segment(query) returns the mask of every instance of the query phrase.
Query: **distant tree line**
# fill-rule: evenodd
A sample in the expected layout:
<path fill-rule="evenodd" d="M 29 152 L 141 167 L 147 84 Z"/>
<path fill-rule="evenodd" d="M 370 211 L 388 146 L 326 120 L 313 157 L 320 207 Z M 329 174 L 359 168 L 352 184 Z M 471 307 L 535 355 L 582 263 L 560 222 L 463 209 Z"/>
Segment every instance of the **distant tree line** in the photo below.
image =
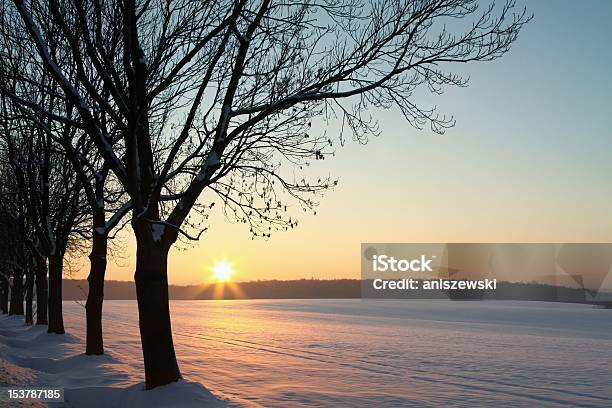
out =
<path fill-rule="evenodd" d="M 147 389 L 179 380 L 180 372 L 174 351 L 168 301 L 168 253 L 176 243 L 199 239 L 206 229 L 205 220 L 216 201 L 229 219 L 243 224 L 254 237 L 270 238 L 272 232 L 297 227 L 296 211 L 314 211 L 321 194 L 337 185 L 333 177 L 314 177 L 305 170 L 312 162 L 330 157 L 348 134 L 361 143 L 379 132 L 372 115 L 382 109 L 398 109 L 409 124 L 418 129 L 427 126 L 440 134 L 455 121 L 416 100 L 422 91 L 441 94 L 446 87 L 467 85 L 467 79 L 452 70 L 452 65 L 497 59 L 507 52 L 530 17 L 511 2 L 483 8 L 476 0 L 307 0 L 298 2 L 269 0 L 6 0 L 0 6 L 0 305 L 11 314 L 25 314 L 26 323 L 48 325 L 49 333 L 63 334 L 62 281 L 67 260 L 88 250 L 90 266 L 86 307 L 86 354 L 104 353 L 102 318 L 105 273 L 114 235 L 125 227 L 137 242 L 135 281 Z M 337 122 L 340 135 L 328 134 L 328 123 Z"/>
<path fill-rule="evenodd" d="M 372 286 L 372 280 L 346 279 L 300 279 L 296 280 L 272 280 L 237 282 L 229 284 L 219 283 L 181 286 L 177 285 L 169 285 L 169 298 L 176 300 L 191 300 L 276 299 L 353 299 L 366 298 L 370 295 L 376 295 L 374 291 L 364 290 L 364 286 Z M 394 299 L 438 299 L 461 300 L 516 300 L 564 302 L 612 306 L 612 291 L 600 290 L 598 300 L 591 300 L 587 289 L 532 282 L 516 282 L 498 281 L 496 291 L 467 290 L 454 293 L 442 290 L 426 290 L 398 291 L 392 294 Z M 135 283 L 124 281 L 106 281 L 106 299 L 123 300 L 131 300 L 136 299 Z M 85 281 L 69 279 L 64 281 L 64 293 L 67 300 L 85 300 L 86 296 L 82 290 Z M 383 298 L 390 296 L 388 292 L 377 296 Z"/>

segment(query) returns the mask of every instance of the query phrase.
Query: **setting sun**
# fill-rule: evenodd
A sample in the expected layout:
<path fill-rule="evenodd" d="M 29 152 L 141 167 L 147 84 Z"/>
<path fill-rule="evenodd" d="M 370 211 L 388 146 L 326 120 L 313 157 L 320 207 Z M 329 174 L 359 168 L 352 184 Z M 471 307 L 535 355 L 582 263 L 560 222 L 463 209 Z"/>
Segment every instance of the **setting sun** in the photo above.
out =
<path fill-rule="evenodd" d="M 230 263 L 224 260 L 215 263 L 212 269 L 214 276 L 216 280 L 221 282 L 229 280 L 232 273 L 232 267 Z"/>

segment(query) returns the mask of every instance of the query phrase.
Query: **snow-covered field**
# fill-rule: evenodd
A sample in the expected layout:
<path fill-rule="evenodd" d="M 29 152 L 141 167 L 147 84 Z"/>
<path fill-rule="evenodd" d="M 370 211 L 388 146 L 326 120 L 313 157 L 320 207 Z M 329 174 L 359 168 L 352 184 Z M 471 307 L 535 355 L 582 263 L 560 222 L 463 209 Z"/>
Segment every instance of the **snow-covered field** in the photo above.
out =
<path fill-rule="evenodd" d="M 610 407 L 612 403 L 612 312 L 587 306 L 555 303 L 497 301 L 467 302 L 435 301 L 314 300 L 253 300 L 249 301 L 175 301 L 171 304 L 177 353 L 185 381 L 151 392 L 141 392 L 143 378 L 135 301 L 110 301 L 105 303 L 105 342 L 108 356 L 90 357 L 82 356 L 84 331 L 84 309 L 76 303 L 65 302 L 66 336 L 43 334 L 39 328 L 22 329 L 14 318 L 0 317 L 0 357 L 28 370 L 37 384 L 66 387 L 67 406 L 157 406 L 250 405 L 288 407 L 304 405 L 317 406 L 565 406 Z"/>

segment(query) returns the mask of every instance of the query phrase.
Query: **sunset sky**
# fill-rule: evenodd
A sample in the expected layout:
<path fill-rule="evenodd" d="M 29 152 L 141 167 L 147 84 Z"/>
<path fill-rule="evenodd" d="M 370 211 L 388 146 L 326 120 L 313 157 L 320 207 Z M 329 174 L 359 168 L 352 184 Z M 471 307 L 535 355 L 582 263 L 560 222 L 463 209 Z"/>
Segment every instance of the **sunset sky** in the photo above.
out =
<path fill-rule="evenodd" d="M 322 199 L 316 216 L 304 214 L 296 204 L 294 211 L 301 223 L 297 229 L 275 234 L 268 240 L 252 240 L 247 226 L 228 224 L 218 208 L 209 222 L 210 228 L 198 244 L 185 251 L 172 250 L 170 256 L 170 283 L 189 284 L 211 281 L 214 262 L 224 259 L 233 265 L 235 280 L 359 277 L 359 255 L 361 242 L 612 242 L 612 137 L 610 130 L 612 83 L 608 74 L 612 71 L 612 32 L 609 28 L 612 2 L 603 0 L 585 2 L 539 0 L 526 2 L 535 17 L 524 29 L 509 54 L 496 62 L 458 67 L 471 76 L 469 88 L 449 89 L 444 95 L 420 97 L 421 103 L 437 105 L 441 112 L 454 115 L 458 124 L 441 137 L 428 130 L 418 131 L 409 126 L 396 111 L 376 112 L 383 133 L 364 146 L 351 141 L 337 149 L 335 158 L 318 162 L 308 170 L 311 175 L 332 175 L 339 178 L 339 186 Z M 135 246 L 128 232 L 123 234 L 124 258 L 108 264 L 107 279 L 128 280 L 133 279 Z M 76 271 L 73 277 L 85 278 L 88 270 L 87 259 L 75 262 Z M 330 128 L 328 134 L 338 134 L 338 129 Z"/>

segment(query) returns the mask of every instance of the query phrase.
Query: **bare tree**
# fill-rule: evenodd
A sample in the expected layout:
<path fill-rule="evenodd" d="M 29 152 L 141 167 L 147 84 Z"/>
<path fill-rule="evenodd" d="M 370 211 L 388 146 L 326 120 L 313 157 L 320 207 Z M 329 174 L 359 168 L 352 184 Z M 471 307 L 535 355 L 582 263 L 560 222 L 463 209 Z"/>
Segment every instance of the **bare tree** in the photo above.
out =
<path fill-rule="evenodd" d="M 6 271 L 6 268 L 1 268 L 0 271 L 0 313 L 4 314 L 8 314 L 9 294 L 9 276 Z M 7 241 L 1 240 L 2 246 Z"/>
<path fill-rule="evenodd" d="M 2 115 L 0 123 L 0 138 L 2 145 L 4 165 L 11 169 L 15 190 L 6 193 L 15 198 L 12 202 L 16 209 L 22 233 L 12 235 L 22 239 L 13 239 L 18 243 L 24 242 L 35 261 L 22 261 L 22 265 L 36 266 L 37 278 L 37 286 L 40 290 L 37 294 L 37 305 L 41 312 L 47 312 L 40 323 L 48 321 L 48 331 L 60 334 L 64 332 L 62 309 L 62 281 L 64 256 L 69 249 L 77 226 L 84 221 L 85 214 L 80 203 L 81 186 L 68 159 L 55 148 L 51 128 L 61 134 L 71 134 L 71 128 L 68 124 L 56 128 L 51 120 L 45 117 L 46 127 L 42 127 L 44 121 L 32 122 L 29 117 L 23 115 L 20 105 L 16 105 L 3 94 L 0 104 Z M 37 104 L 52 111 L 55 104 L 53 95 L 39 91 L 29 95 L 33 97 L 38 96 Z M 48 297 L 45 296 L 47 285 L 45 264 L 48 264 Z M 9 78 L 3 69 L 2 79 Z M 20 250 L 21 256 L 26 256 L 26 250 Z M 40 306 L 48 299 L 48 307 Z M 13 93 L 19 92 L 17 88 L 12 88 Z"/>
<path fill-rule="evenodd" d="M 76 138 L 66 138 L 59 140 L 66 155 L 71 162 L 83 188 L 85 204 L 90 215 L 91 233 L 83 236 L 91 242 L 90 261 L 90 271 L 88 277 L 88 294 L 85 306 L 86 310 L 86 355 L 97 355 L 104 354 L 104 346 L 102 328 L 102 311 L 104 295 L 104 282 L 106 270 L 109 241 L 113 230 L 120 230 L 125 224 L 121 222 L 131 208 L 131 202 L 125 199 L 123 192 L 110 173 L 108 168 L 87 140 L 83 138 L 83 133 Z"/>
<path fill-rule="evenodd" d="M 417 103 L 413 96 L 420 88 L 439 94 L 448 86 L 465 86 L 468 80 L 450 70 L 451 64 L 493 60 L 506 53 L 529 18 L 522 9 L 515 13 L 514 2 L 480 11 L 476 0 L 395 0 L 391 1 L 329 0 L 284 1 L 98 0 L 13 0 L 21 21 L 10 20 L 28 35 L 22 41 L 37 51 L 28 57 L 43 65 L 75 110 L 77 119 L 41 110 L 23 94 L 12 94 L 13 100 L 39 112 L 57 123 L 72 123 L 86 134 L 131 199 L 131 224 L 137 243 L 135 275 L 147 389 L 174 381 L 181 377 L 173 348 L 168 302 L 167 252 L 179 237 L 196 240 L 204 230 L 198 226 L 211 201 L 201 199 L 204 192 L 220 198 L 226 212 L 247 225 L 255 236 L 270 236 L 271 231 L 296 226 L 296 221 L 287 211 L 287 199 L 296 200 L 304 210 L 313 210 L 318 196 L 335 184 L 328 176 L 308 181 L 296 175 L 304 166 L 333 154 L 334 139 L 315 127 L 336 119 L 361 142 L 378 130 L 370 115 L 374 109 L 398 108 L 413 127 L 428 126 L 440 134 L 455 121 Z M 99 113 L 103 112 L 117 130 L 117 137 L 104 133 Z M 95 85 L 101 80 L 109 98 Z M 109 46 L 108 38 L 116 38 L 118 47 Z M 57 49 L 69 50 L 58 58 Z"/>
<path fill-rule="evenodd" d="M 4 264 L 5 275 L 1 276 L 0 288 L 3 292 L 1 302 L 8 302 L 8 289 L 10 288 L 11 301 L 10 314 L 25 315 L 25 323 L 31 326 L 34 322 L 33 309 L 34 287 L 36 263 L 28 247 L 26 238 L 28 233 L 27 212 L 19 193 L 19 188 L 11 171 L 11 167 L 6 159 L 7 155 L 7 150 L 0 150 L 0 161 L 3 165 L 4 170 L 0 177 L 0 264 Z M 25 299 L 25 311 L 23 305 Z"/>
<path fill-rule="evenodd" d="M 47 117 L 52 110 L 55 115 L 70 118 L 74 111 L 74 106 L 61 95 L 61 91 L 53 81 L 46 81 L 42 65 L 22 57 L 29 52 L 27 44 L 20 44 L 19 30 L 10 23 L 3 27 L 3 35 L 5 47 L 3 55 L 6 61 L 3 65 L 2 77 L 5 83 L 2 90 L 5 96 L 9 96 L 18 102 L 19 110 L 10 120 L 26 120 L 35 130 L 44 132 L 49 139 L 48 150 L 65 156 L 75 171 L 76 179 L 83 189 L 83 204 L 87 209 L 91 226 L 88 232 L 78 228 L 73 231 L 84 239 L 91 242 L 89 283 L 89 290 L 85 306 L 87 319 L 86 354 L 103 354 L 102 321 L 102 307 L 109 235 L 117 227 L 123 227 L 122 219 L 129 211 L 131 205 L 107 166 L 85 135 L 69 121 L 62 123 L 59 129 L 49 122 Z M 109 126 L 100 129 L 108 139 L 116 138 L 116 128 L 104 112 L 99 112 L 98 121 Z M 101 94 L 108 99 L 109 95 L 102 81 L 94 82 Z M 60 55 L 65 51 L 57 43 L 54 47 L 54 55 Z M 28 102 L 20 106 L 26 100 L 18 98 L 17 94 L 28 95 Z M 32 95 L 38 95 L 40 100 L 34 101 Z M 10 21 L 9 14 L 5 14 L 5 21 Z M 116 40 L 111 37 L 106 39 L 109 43 Z M 47 109 L 43 115 L 39 114 L 42 108 Z M 68 70 L 74 74 L 76 67 Z M 64 64 L 65 70 L 70 61 Z"/>
<path fill-rule="evenodd" d="M 7 151 L 2 149 L 0 162 L 3 166 L 4 170 L 1 177 L 0 208 L 0 252 L 4 271 L 0 275 L 0 280 L 1 301 L 8 303 L 9 289 L 17 289 L 10 291 L 12 295 L 22 299 L 25 295 L 26 304 L 25 315 L 26 324 L 33 324 L 33 292 L 35 279 L 39 277 L 37 271 L 36 259 L 32 257 L 27 240 L 28 230 L 26 209 L 18 192 L 18 186 L 14 181 L 14 177 L 11 171 L 11 167 L 6 159 Z M 44 303 L 41 307 L 37 308 L 37 312 L 45 314 L 37 317 L 37 324 L 47 324 L 46 307 L 47 298 L 43 295 Z M 47 293 L 46 282 L 46 266 L 44 271 L 44 286 L 41 290 L 43 294 Z M 22 300 L 14 300 L 20 311 L 16 314 L 21 314 Z M 25 290 L 22 286 L 23 280 L 15 277 L 26 275 Z"/>
<path fill-rule="evenodd" d="M 24 261 L 23 246 L 20 241 L 13 242 L 8 238 L 14 236 L 19 236 L 19 229 L 18 220 L 21 216 L 19 206 L 7 206 L 4 199 L 0 209 L 0 235 L 2 238 L 0 244 L 0 252 L 2 255 L 2 264 L 5 274 L 10 294 L 10 304 L 8 310 L 9 315 L 24 315 L 24 278 L 26 274 L 26 266 Z"/>
<path fill-rule="evenodd" d="M 4 272 L 0 272 L 0 312 L 3 314 L 8 314 L 9 284 L 8 276 Z"/>

